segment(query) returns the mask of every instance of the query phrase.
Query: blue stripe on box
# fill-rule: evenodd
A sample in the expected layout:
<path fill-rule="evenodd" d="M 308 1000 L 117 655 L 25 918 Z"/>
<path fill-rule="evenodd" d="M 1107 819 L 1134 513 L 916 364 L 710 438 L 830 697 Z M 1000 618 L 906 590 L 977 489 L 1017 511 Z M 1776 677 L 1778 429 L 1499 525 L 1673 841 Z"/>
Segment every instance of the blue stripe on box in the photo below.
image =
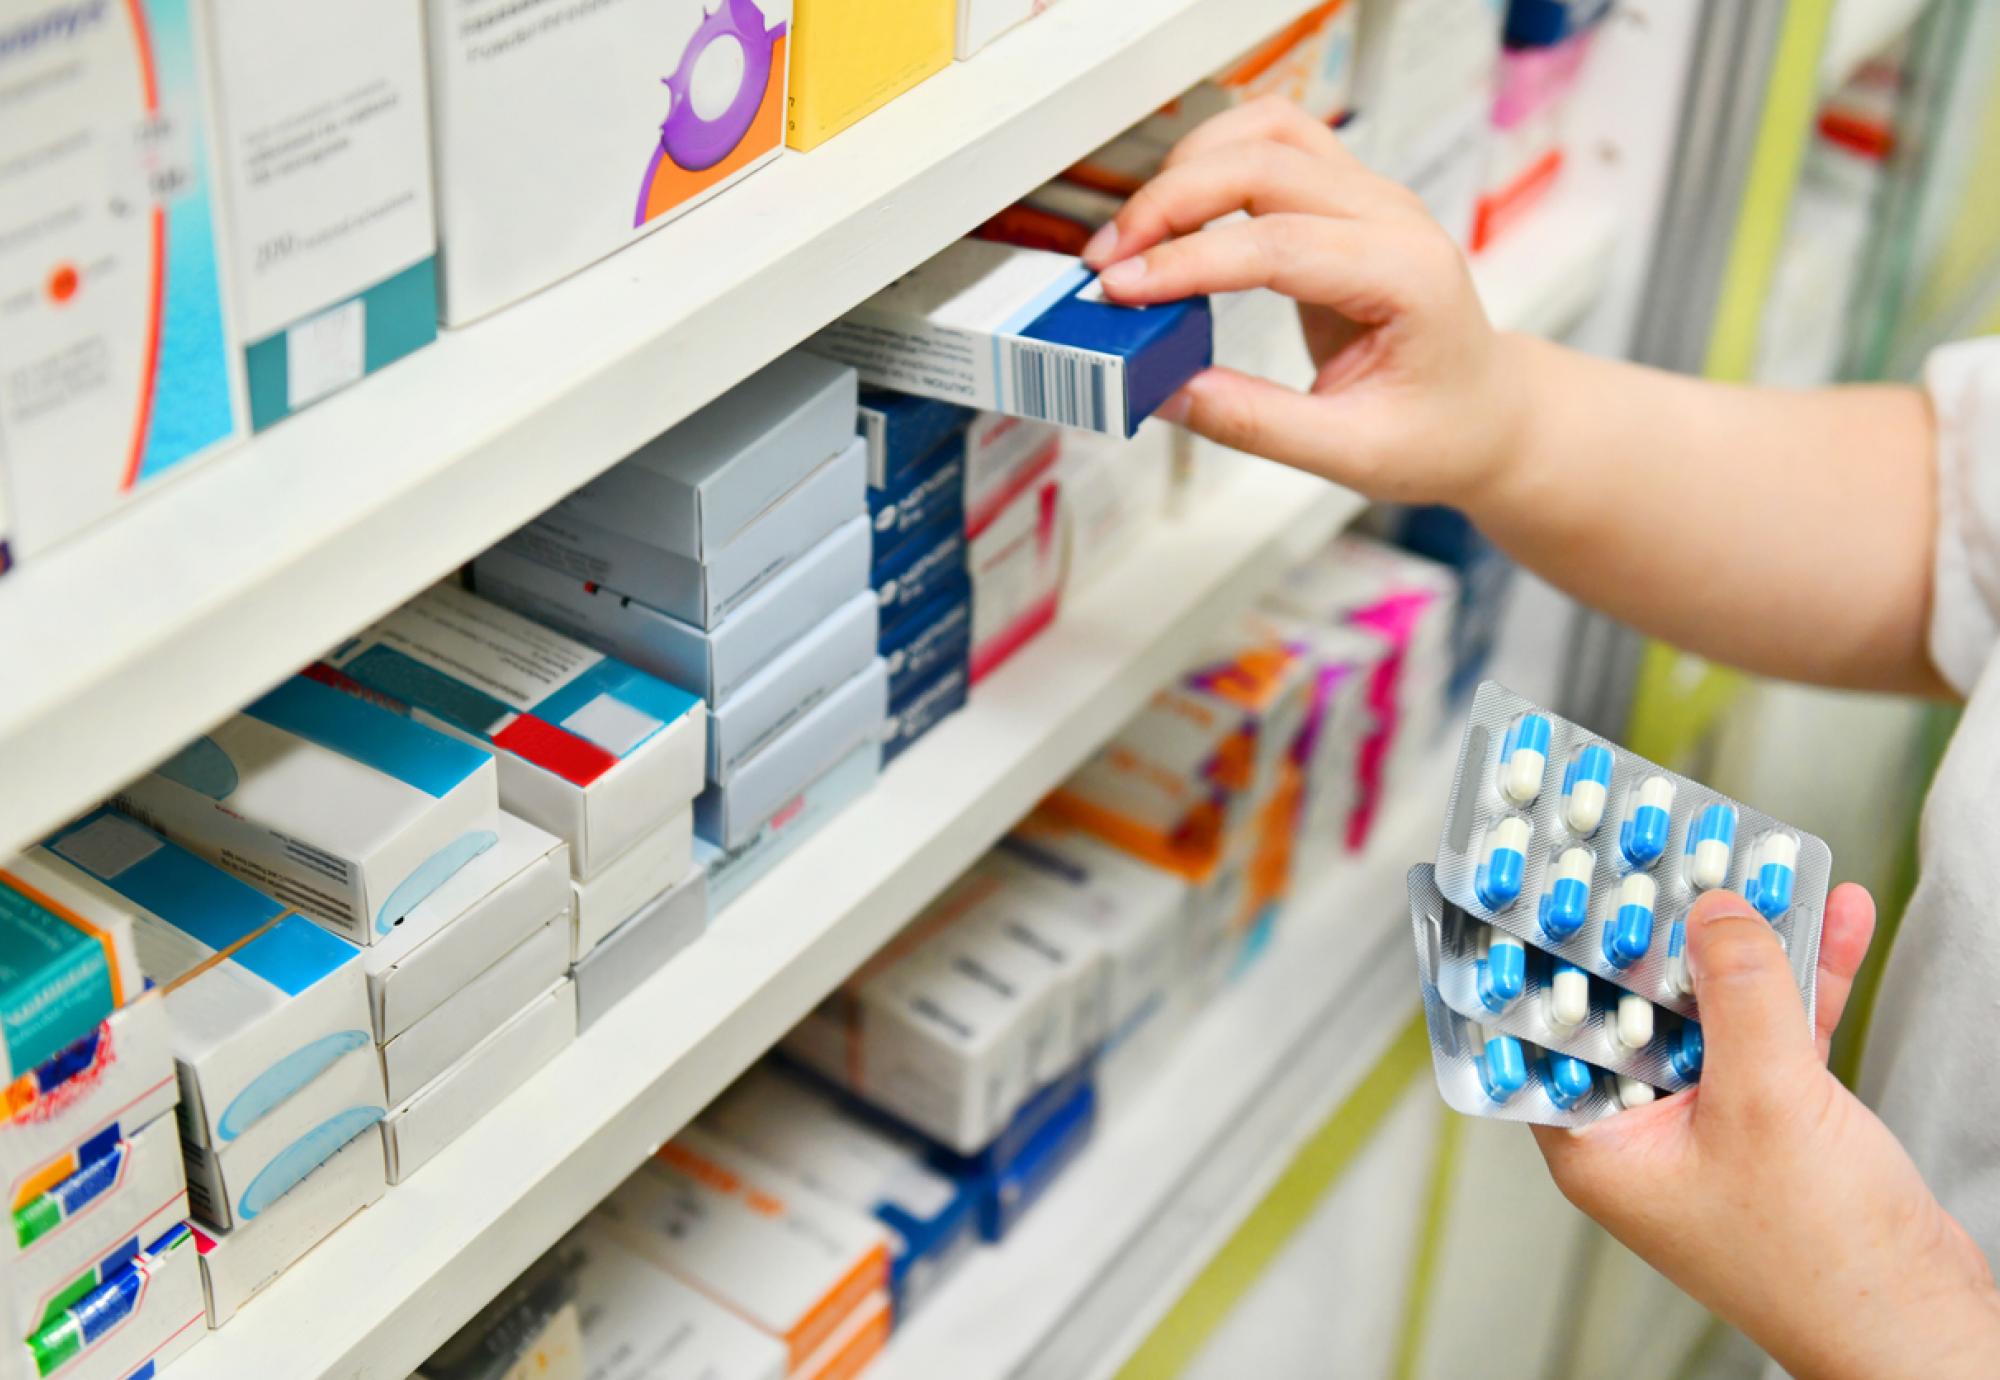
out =
<path fill-rule="evenodd" d="M 514 712 L 510 706 L 474 686 L 438 670 L 394 648 L 377 643 L 339 668 L 341 672 L 364 686 L 426 712 L 470 734 L 488 738 Z"/>
<path fill-rule="evenodd" d="M 607 696 L 660 721 L 662 727 L 669 726 L 703 703 L 698 697 L 610 657 L 605 657 L 533 707 L 531 712 L 535 717 L 556 726 L 600 696 Z M 655 734 L 649 734 L 630 750 L 635 751 Z"/>
<path fill-rule="evenodd" d="M 349 758 L 438 799 L 447 795 L 492 760 L 490 753 L 345 692 L 296 675 L 244 709 L 243 713 Z"/>
<path fill-rule="evenodd" d="M 1073 294 L 1053 306 L 1018 332 L 1023 337 L 1116 356 L 1124 361 L 1128 436 L 1176 391 L 1213 362 L 1212 319 L 1208 298 L 1200 297 L 1142 308 L 1082 300 Z"/>

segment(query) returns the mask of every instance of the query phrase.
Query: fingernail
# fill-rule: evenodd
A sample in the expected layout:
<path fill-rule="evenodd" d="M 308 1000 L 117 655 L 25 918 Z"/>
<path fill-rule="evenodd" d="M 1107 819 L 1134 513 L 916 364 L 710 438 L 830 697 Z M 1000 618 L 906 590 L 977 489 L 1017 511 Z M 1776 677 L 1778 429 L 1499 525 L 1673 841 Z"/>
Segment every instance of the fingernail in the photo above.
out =
<path fill-rule="evenodd" d="M 1178 425 L 1186 420 L 1191 412 L 1194 400 L 1188 389 L 1184 388 L 1177 391 L 1157 408 L 1154 415 L 1169 423 Z"/>
<path fill-rule="evenodd" d="M 1116 221 L 1106 223 L 1093 234 L 1083 249 L 1082 258 L 1088 263 L 1095 265 L 1103 262 L 1112 256 L 1119 239 L 1119 234 Z"/>
<path fill-rule="evenodd" d="M 1144 255 L 1117 263 L 1104 270 L 1100 276 L 1102 283 L 1115 292 L 1129 291 L 1137 287 L 1146 276 L 1147 267 Z"/>

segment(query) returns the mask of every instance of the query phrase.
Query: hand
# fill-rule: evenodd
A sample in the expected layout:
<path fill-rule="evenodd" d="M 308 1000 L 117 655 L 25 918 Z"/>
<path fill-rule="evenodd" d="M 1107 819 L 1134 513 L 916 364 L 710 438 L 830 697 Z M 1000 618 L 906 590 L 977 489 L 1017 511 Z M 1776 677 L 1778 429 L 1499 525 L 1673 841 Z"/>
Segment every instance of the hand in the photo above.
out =
<path fill-rule="evenodd" d="M 1784 955 L 1770 927 L 1733 893 L 1709 893 L 1689 915 L 1687 939 L 1704 1034 L 1705 1065 L 1699 1087 L 1575 1131 L 1535 1127 L 1538 1142 L 1562 1193 L 1641 1257 L 1755 1341 L 1798 1378 L 1990 1375 L 2000 1355 L 2000 1298 L 1982 1253 L 1936 1201 L 1895 1137 L 1824 1068 L 1828 1045 L 1873 932 L 1875 907 L 1863 888 L 1839 886 L 1828 899 L 1818 973 L 1817 1032 L 1810 1032 Z"/>
<path fill-rule="evenodd" d="M 1223 444 L 1307 469 L 1379 499 L 1468 503 L 1502 468 L 1524 425 L 1528 391 L 1516 353 L 1487 323 L 1462 253 L 1411 192 L 1361 167 L 1329 129 L 1282 100 L 1267 97 L 1202 124 L 1173 150 L 1159 175 L 1135 195 L 1084 251 L 1109 297 L 1132 305 L 1265 287 L 1295 299 L 1318 374 L 1308 394 L 1218 367 L 1202 373 L 1160 410 L 1160 415 Z"/>

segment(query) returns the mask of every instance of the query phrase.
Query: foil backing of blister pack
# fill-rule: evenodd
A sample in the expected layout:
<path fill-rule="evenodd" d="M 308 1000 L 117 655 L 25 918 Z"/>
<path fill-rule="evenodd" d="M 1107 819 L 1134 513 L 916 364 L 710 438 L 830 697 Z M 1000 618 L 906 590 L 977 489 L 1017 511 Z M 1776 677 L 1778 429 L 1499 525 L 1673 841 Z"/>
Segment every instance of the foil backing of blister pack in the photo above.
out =
<path fill-rule="evenodd" d="M 1656 1010 L 1653 1039 L 1634 1052 L 1615 1039 L 1619 990 L 1592 976 L 1590 1011 L 1579 1025 L 1566 1028 L 1551 1019 L 1548 1003 L 1551 955 L 1529 947 L 1526 990 L 1499 1012 L 1490 1011 L 1480 998 L 1476 933 L 1482 924 L 1446 900 L 1437 888 L 1431 864 L 1418 864 L 1408 875 L 1412 928 L 1422 980 L 1436 988 L 1445 1004 L 1462 1016 L 1550 1050 L 1579 1059 L 1611 1073 L 1634 1078 L 1666 1093 L 1692 1086 L 1675 1068 L 1671 1049 L 1682 1024 L 1694 1024 L 1684 1016 Z"/>
<path fill-rule="evenodd" d="M 1544 1055 L 1532 1048 L 1524 1048 L 1526 1083 L 1502 1101 L 1488 1094 L 1483 1069 L 1487 1058 L 1477 1024 L 1448 1007 L 1436 987 L 1425 981 L 1421 986 L 1434 1071 L 1441 1096 L 1450 1108 L 1465 1114 L 1492 1119 L 1564 1127 L 1587 1125 L 1620 1111 L 1612 1074 L 1595 1069 L 1591 1090 L 1565 1110 L 1551 1095 L 1544 1075 Z"/>
<path fill-rule="evenodd" d="M 1437 884 L 1444 897 L 1469 914 L 1681 1016 L 1696 1016 L 1695 1002 L 1669 982 L 1669 939 L 1699 894 L 1686 879 L 1683 855 L 1691 824 L 1710 804 L 1726 804 L 1735 811 L 1734 842 L 1723 887 L 1741 892 L 1759 840 L 1775 832 L 1788 832 L 1799 842 L 1790 906 L 1772 922 L 1786 952 L 1810 1022 L 1813 1014 L 1820 933 L 1831 872 L 1830 852 L 1823 840 L 1603 739 L 1492 681 L 1485 681 L 1475 694 L 1461 746 L 1435 863 Z M 1657 774 L 1673 784 L 1670 823 L 1663 851 L 1647 868 L 1625 866 L 1618 842 L 1619 819 L 1628 795 L 1637 784 Z M 1587 919 L 1573 935 L 1557 940 L 1544 932 L 1538 920 L 1540 900 L 1556 856 L 1574 844 L 1593 853 Z M 1507 815 L 1526 819 L 1532 830 L 1517 900 L 1497 911 L 1481 901 L 1476 880 L 1483 850 L 1494 823 Z M 1566 765 L 1577 750 L 1593 745 L 1609 749 L 1613 762 L 1602 821 L 1592 835 L 1578 837 L 1564 824 L 1561 786 Z M 1605 957 L 1602 929 L 1617 911 L 1622 880 L 1636 870 L 1650 875 L 1657 889 L 1651 940 L 1643 956 L 1622 969 Z M 1497 783 L 1501 748 L 1511 725 L 1530 713 L 1546 720 L 1550 730 L 1540 788 L 1528 805 L 1511 805 Z"/>

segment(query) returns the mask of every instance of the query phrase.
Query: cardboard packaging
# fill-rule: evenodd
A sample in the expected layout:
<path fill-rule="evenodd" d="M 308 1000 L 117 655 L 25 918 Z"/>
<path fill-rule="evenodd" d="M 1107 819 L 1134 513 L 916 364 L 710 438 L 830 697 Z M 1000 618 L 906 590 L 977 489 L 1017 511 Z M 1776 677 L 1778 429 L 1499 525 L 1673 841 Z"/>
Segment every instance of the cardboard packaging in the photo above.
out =
<path fill-rule="evenodd" d="M 1123 444 L 1082 436 L 1066 439 L 1059 468 L 1064 518 L 1064 583 L 1069 590 L 1086 588 L 1119 562 L 1166 512 L 1172 480 L 1174 440 L 1170 431 L 1158 421 L 1149 421 L 1131 442 Z"/>
<path fill-rule="evenodd" d="M 587 582 L 608 586 L 660 611 L 697 626 L 712 629 L 780 571 L 849 518 L 865 510 L 865 442 L 856 436 L 839 452 L 822 463 L 725 544 L 704 558 L 660 548 L 569 514 L 560 507 L 506 539 L 502 547 Z"/>
<path fill-rule="evenodd" d="M 870 545 L 867 517 L 857 515 L 782 571 L 714 629 L 702 629 L 647 606 L 614 589 L 590 585 L 501 549 L 489 550 L 474 561 L 475 581 L 482 595 L 610 653 L 715 705 L 721 705 L 785 650 L 869 583 Z"/>
<path fill-rule="evenodd" d="M 564 975 L 568 967 L 569 927 L 565 917 L 551 920 L 380 1050 L 389 1105 L 404 1104 L 469 1053 Z"/>
<path fill-rule="evenodd" d="M 678 810 L 701 789 L 705 751 L 705 710 L 695 697 L 446 581 L 432 587 L 328 655 L 312 674 L 494 754 L 500 799 L 509 811 L 567 841 L 574 875 L 586 880 Z"/>
<path fill-rule="evenodd" d="M 235 321 L 241 339 L 251 422 L 259 430 L 431 342 L 436 336 L 437 290 L 422 15 L 401 0 L 356 0 L 294 11 L 253 0 L 203 0 L 206 47 Z"/>
<path fill-rule="evenodd" d="M 639 4 L 591 7 L 555 24 L 501 0 L 469 6 L 429 5 L 429 49 L 445 322 L 457 326 L 530 294 L 603 257 L 718 192 L 775 155 L 782 141 L 790 14 L 788 0 L 734 0 L 714 8 L 693 0 L 646 0 Z"/>
<path fill-rule="evenodd" d="M 114 802 L 125 813 L 357 944 L 376 943 L 433 890 L 496 841 L 498 803 L 493 754 L 308 678 L 294 676 L 124 789 Z"/>
<path fill-rule="evenodd" d="M 962 588 L 949 591 L 925 607 L 908 610 L 896 623 L 885 627 L 878 643 L 889 677 L 889 689 L 892 705 L 907 698 L 914 688 L 931 683 L 948 667 L 969 661 L 971 641 L 972 616 L 969 579 Z"/>
<path fill-rule="evenodd" d="M 794 1371 L 799 1380 L 846 1380 L 865 1371 L 886 1346 L 894 1324 L 893 1296 L 887 1291 L 878 1291 L 849 1313 L 806 1362 Z"/>
<path fill-rule="evenodd" d="M 566 978 L 548 990 L 441 1075 L 424 1085 L 410 1100 L 392 1110 L 383 1123 L 389 1184 L 402 1183 L 574 1041 L 576 1033 L 576 1006 L 573 986 Z"/>
<path fill-rule="evenodd" d="M 792 62 L 786 126 L 786 144 L 800 151 L 812 149 L 949 65 L 954 55 L 955 0 L 796 0 Z"/>
<path fill-rule="evenodd" d="M 695 840 L 691 807 L 673 818 L 658 833 L 640 842 L 595 879 L 587 883 L 572 882 L 571 962 L 578 961 L 594 950 L 604 937 L 691 870 Z"/>
<path fill-rule="evenodd" d="M 872 1217 L 815 1193 L 774 1167 L 697 1128 L 689 1127 L 664 1146 L 598 1208 L 592 1219 L 633 1249 L 716 1300 L 786 1347 L 792 1370 L 801 1371 L 841 1324 L 890 1283 L 888 1235 Z"/>
<path fill-rule="evenodd" d="M 734 899 L 796 850 L 824 824 L 872 787 L 880 774 L 880 745 L 871 741 L 857 746 L 845 758 L 777 810 L 745 846 L 727 851 L 698 838 L 693 853 L 708 877 L 710 915 L 718 914 Z"/>
<path fill-rule="evenodd" d="M 878 658 L 736 768 L 727 781 L 711 785 L 695 804 L 695 830 L 702 838 L 725 849 L 745 846 L 780 808 L 859 745 L 877 742 L 887 714 L 887 669 Z"/>
<path fill-rule="evenodd" d="M 194 1226 L 199 1251 L 209 1327 L 221 1328 L 261 1290 L 359 1211 L 379 1200 L 385 1191 L 384 1155 L 379 1129 L 372 1127 L 354 1138 L 290 1189 L 259 1216 L 229 1232 Z"/>
<path fill-rule="evenodd" d="M 866 670 L 876 656 L 879 622 L 877 598 L 866 592 L 857 592 L 825 619 L 806 632 L 711 712 L 708 777 L 710 783 L 730 781 L 739 769 L 835 691 Z"/>
<path fill-rule="evenodd" d="M 1063 570 L 1062 524 L 1064 520 L 1060 474 L 1051 469 L 1018 493 L 968 545 L 967 560 L 972 586 L 971 680 L 976 685 L 1054 621 L 1059 607 Z"/>
<path fill-rule="evenodd" d="M 12 1082 L 93 1034 L 107 1017 L 139 995 L 145 982 L 133 942 L 133 908 L 120 897 L 38 848 L 0 865 L 0 1075 Z"/>
<path fill-rule="evenodd" d="M 927 460 L 922 470 L 905 476 L 893 487 L 867 489 L 867 502 L 874 533 L 874 560 L 877 571 L 915 533 L 926 532 L 942 524 L 964 529 L 966 483 L 963 440 L 952 437 Z"/>
<path fill-rule="evenodd" d="M 1034 1130 L 1014 1153 L 998 1159 L 975 1180 L 979 1190 L 977 1219 L 982 1239 L 1002 1243 L 1061 1173 L 1087 1145 L 1095 1127 L 1097 1112 L 1095 1086 L 1086 1078 L 1053 1102 Z"/>
<path fill-rule="evenodd" d="M 412 1380 L 586 1380 L 587 1374 L 573 1257 L 566 1259 L 564 1244 L 559 1245 L 539 1258 L 495 1297 L 421 1365 Z"/>
<path fill-rule="evenodd" d="M 969 598 L 968 549 L 958 514 L 945 514 L 945 521 L 926 532 L 912 533 L 883 560 L 878 561 L 873 575 L 881 624 L 885 627 L 898 622 L 918 609 L 943 601 Z"/>
<path fill-rule="evenodd" d="M 191 0 L 148 0 L 140 4 L 11 9 L 6 25 L 10 102 L 0 137 L 0 436 L 0 481 L 13 528 L 0 520 L 0 545 L 11 545 L 13 561 L 31 559 L 157 483 L 230 446 L 244 433 L 239 358 L 222 282 L 216 186 L 196 64 L 199 44 Z"/>
<path fill-rule="evenodd" d="M 157 993 L 149 992 L 105 1019 L 91 1035 L 20 1077 L 0 1095 L 0 1183 L 11 1206 L 36 1192 L 32 1186 L 52 1167 L 72 1166 L 86 1144 L 116 1141 L 171 1111 L 179 1098 L 165 1003 Z"/>
<path fill-rule="evenodd" d="M 496 845 L 468 864 L 421 903 L 390 936 L 362 953 L 361 963 L 367 977 L 376 1043 L 387 1043 L 409 1028 L 551 920 L 568 921 L 573 905 L 566 843 L 502 810 Z"/>
<path fill-rule="evenodd" d="M 958 18 L 956 56 L 965 61 L 1006 31 L 1047 9 L 1054 0 L 958 0 Z"/>
<path fill-rule="evenodd" d="M 52 1380 L 151 1380 L 206 1337 L 200 1268 L 195 1240 L 186 1224 L 176 1224 L 161 1232 L 88 1294 L 75 1299 L 26 1339 L 22 1373 Z M 22 1348 L 24 1344 L 9 1339 L 9 1347 Z"/>
<path fill-rule="evenodd" d="M 928 468 L 948 440 L 963 433 L 973 415 L 971 410 L 952 403 L 884 389 L 865 388 L 860 391 L 857 407 L 857 429 L 868 444 L 868 484 L 872 491 L 898 489 L 910 477 Z"/>
<path fill-rule="evenodd" d="M 892 703 L 883 737 L 882 761 L 885 768 L 945 719 L 966 705 L 970 683 L 969 662 L 944 667 L 928 682 L 912 688 L 900 702 Z"/>
<path fill-rule="evenodd" d="M 606 936 L 600 944 L 576 963 L 572 973 L 576 995 L 578 1033 L 586 1032 L 594 1023 L 705 932 L 708 916 L 708 897 L 705 873 L 694 867 L 676 884 Z"/>
<path fill-rule="evenodd" d="M 968 539 L 980 536 L 1010 504 L 1057 466 L 1066 436 L 1055 426 L 997 412 L 982 412 L 975 415 L 965 434 L 965 523 Z"/>
<path fill-rule="evenodd" d="M 1211 322 L 1206 298 L 1139 309 L 1110 304 L 1098 291 L 1094 275 L 1073 257 L 985 241 L 966 240 L 955 243 L 813 337 L 807 347 L 856 367 L 865 383 L 1071 427 L 1128 437 L 1164 401 L 1212 361 Z"/>

